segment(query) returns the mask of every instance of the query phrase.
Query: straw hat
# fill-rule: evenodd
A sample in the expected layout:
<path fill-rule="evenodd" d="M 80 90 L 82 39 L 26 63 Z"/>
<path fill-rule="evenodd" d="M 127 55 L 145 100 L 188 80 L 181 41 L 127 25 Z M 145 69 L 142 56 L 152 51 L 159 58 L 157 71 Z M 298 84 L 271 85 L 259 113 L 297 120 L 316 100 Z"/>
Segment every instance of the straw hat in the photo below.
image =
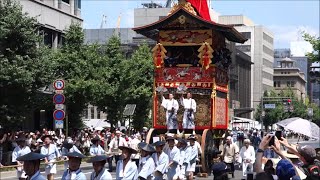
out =
<path fill-rule="evenodd" d="M 282 154 L 286 157 L 290 159 L 298 159 L 300 158 L 296 155 L 291 153 L 289 153 L 286 151 L 282 151 Z"/>

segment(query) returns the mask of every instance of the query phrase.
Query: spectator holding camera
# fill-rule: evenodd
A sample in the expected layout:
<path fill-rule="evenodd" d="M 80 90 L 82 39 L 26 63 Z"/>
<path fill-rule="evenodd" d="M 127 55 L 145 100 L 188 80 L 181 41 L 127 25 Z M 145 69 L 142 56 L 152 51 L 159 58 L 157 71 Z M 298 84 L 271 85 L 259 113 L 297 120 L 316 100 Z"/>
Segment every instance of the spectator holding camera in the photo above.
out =
<path fill-rule="evenodd" d="M 289 151 L 298 156 L 301 161 L 302 161 L 304 165 L 301 167 L 304 173 L 307 177 L 306 180 L 319 180 L 320 178 L 320 161 L 316 159 L 316 152 L 314 148 L 308 145 L 302 145 L 304 146 L 299 145 L 295 145 L 288 143 L 287 139 L 283 138 L 281 138 L 281 140 L 279 142 L 286 147 Z"/>

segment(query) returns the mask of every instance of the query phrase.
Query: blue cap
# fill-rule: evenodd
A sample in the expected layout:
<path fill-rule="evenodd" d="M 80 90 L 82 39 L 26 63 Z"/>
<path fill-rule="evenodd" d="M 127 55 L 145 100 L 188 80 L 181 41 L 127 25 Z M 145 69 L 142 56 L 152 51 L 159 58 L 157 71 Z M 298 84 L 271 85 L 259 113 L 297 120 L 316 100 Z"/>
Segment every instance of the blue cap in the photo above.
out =
<path fill-rule="evenodd" d="M 24 155 L 17 158 L 18 161 L 32 161 L 44 159 L 44 158 L 47 156 L 39 153 L 30 152 L 30 153 Z"/>
<path fill-rule="evenodd" d="M 291 162 L 285 159 L 281 159 L 278 163 L 276 169 L 276 175 L 280 178 L 278 179 L 284 180 L 288 180 L 292 177 L 296 175 L 294 166 L 291 163 Z"/>

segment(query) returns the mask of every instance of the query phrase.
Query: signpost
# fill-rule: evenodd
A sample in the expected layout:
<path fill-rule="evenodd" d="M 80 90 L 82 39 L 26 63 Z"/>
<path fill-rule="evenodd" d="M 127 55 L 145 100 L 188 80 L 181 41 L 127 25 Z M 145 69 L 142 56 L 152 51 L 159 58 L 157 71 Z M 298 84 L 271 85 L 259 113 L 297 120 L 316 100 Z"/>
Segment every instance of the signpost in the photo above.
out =
<path fill-rule="evenodd" d="M 275 109 L 276 105 L 274 104 L 264 104 L 265 109 Z"/>
<path fill-rule="evenodd" d="M 64 102 L 65 104 L 65 98 L 64 93 L 63 95 L 65 85 L 65 81 L 61 79 L 58 79 L 54 81 L 53 86 L 55 89 L 55 94 L 53 97 L 53 101 L 55 105 L 55 109 L 53 113 L 53 117 L 55 121 L 55 125 L 54 123 L 56 129 L 63 129 L 64 127 L 64 121 L 63 121 L 65 118 L 68 119 L 66 116 Z M 67 135 L 67 130 L 66 132 L 66 137 Z M 68 123 L 67 121 L 66 123 Z"/>

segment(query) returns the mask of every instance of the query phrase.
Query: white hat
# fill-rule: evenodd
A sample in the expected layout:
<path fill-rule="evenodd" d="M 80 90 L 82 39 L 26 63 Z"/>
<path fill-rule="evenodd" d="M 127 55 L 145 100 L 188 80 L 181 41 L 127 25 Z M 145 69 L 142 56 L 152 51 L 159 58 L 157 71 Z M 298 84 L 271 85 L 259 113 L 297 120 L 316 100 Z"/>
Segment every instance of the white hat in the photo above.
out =
<path fill-rule="evenodd" d="M 121 134 L 121 131 L 117 130 L 116 133 L 117 134 Z"/>
<path fill-rule="evenodd" d="M 230 140 L 233 138 L 231 136 L 226 136 L 228 137 L 225 139 Z"/>

